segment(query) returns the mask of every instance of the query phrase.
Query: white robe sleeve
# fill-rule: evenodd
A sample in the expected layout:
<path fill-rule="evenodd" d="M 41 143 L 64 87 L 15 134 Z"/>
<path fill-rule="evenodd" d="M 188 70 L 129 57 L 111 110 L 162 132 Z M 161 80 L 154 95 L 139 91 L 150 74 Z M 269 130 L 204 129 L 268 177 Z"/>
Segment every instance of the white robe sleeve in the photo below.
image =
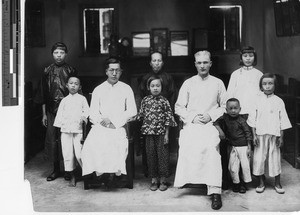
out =
<path fill-rule="evenodd" d="M 63 115 L 63 111 L 65 103 L 65 99 L 62 99 L 62 100 L 59 105 L 58 109 L 54 122 L 53 126 L 58 127 L 60 128 L 62 125 Z"/>
<path fill-rule="evenodd" d="M 286 111 L 284 102 L 281 102 L 279 115 L 280 121 L 280 130 L 284 130 L 292 127 L 292 126 L 289 119 Z"/>
<path fill-rule="evenodd" d="M 185 124 L 187 123 L 191 123 L 195 117 L 198 113 L 189 111 L 188 112 L 187 107 L 189 100 L 188 83 L 186 82 L 184 82 L 181 88 L 180 88 L 178 96 L 177 101 L 175 104 L 175 112 Z"/>
<path fill-rule="evenodd" d="M 257 114 L 257 109 L 258 99 L 256 99 L 255 104 L 254 102 L 253 108 L 250 109 L 247 121 L 247 123 L 250 127 L 255 128 L 256 128 Z"/>
<path fill-rule="evenodd" d="M 119 116 L 112 117 L 110 120 L 114 125 L 117 128 L 119 128 L 125 125 L 129 119 L 137 114 L 137 111 L 136 104 L 133 92 L 131 88 L 129 86 L 128 88 L 124 88 L 124 91 L 126 92 L 121 92 L 119 93 L 124 93 L 126 94 L 125 105 L 124 103 L 125 108 L 124 112 Z"/>
<path fill-rule="evenodd" d="M 234 93 L 236 89 L 237 81 L 237 76 L 235 72 L 233 72 L 230 77 L 229 83 L 227 89 L 227 98 L 230 99 L 228 98 L 232 98 L 234 97 Z"/>
<path fill-rule="evenodd" d="M 99 92 L 96 87 L 92 94 L 91 103 L 90 109 L 89 116 L 90 121 L 94 124 L 97 124 L 101 122 L 102 120 L 102 114 L 100 112 L 100 97 Z"/>
<path fill-rule="evenodd" d="M 217 99 L 218 107 L 212 109 L 208 111 L 208 114 L 211 118 L 213 122 L 215 121 L 224 114 L 226 106 L 227 96 L 226 89 L 223 82 L 221 80 L 218 84 L 218 94 Z"/>
<path fill-rule="evenodd" d="M 87 101 L 85 97 L 83 97 L 82 106 L 82 116 L 86 118 L 84 119 L 87 119 L 89 115 L 89 106 Z M 87 123 L 87 121 L 84 122 Z"/>

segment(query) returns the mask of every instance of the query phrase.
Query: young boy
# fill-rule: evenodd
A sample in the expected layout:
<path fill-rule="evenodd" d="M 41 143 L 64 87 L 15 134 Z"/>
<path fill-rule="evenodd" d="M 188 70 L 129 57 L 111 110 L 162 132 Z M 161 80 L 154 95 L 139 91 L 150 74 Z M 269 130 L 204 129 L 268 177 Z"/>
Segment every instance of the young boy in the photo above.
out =
<path fill-rule="evenodd" d="M 82 165 L 81 159 L 80 157 L 82 145 L 81 146 L 82 132 L 82 122 L 87 122 L 88 112 L 89 107 L 86 98 L 78 93 L 81 87 L 80 84 L 80 80 L 76 77 L 70 77 L 67 84 L 67 88 L 70 94 L 61 100 L 53 126 L 61 128 L 61 136 L 62 152 L 64 160 L 64 165 L 65 171 L 70 173 L 71 178 L 69 186 L 76 186 L 76 182 L 75 177 L 73 171 L 76 167 L 75 156 L 81 167 Z"/>
<path fill-rule="evenodd" d="M 59 152 L 58 135 L 57 129 L 53 125 L 57 110 L 61 100 L 69 94 L 68 90 L 66 86 L 67 81 L 70 76 L 77 76 L 77 71 L 72 67 L 65 62 L 68 51 L 67 47 L 64 43 L 58 42 L 52 46 L 51 52 L 54 62 L 49 66 L 44 69 L 37 94 L 35 98 L 35 102 L 42 104 L 42 109 L 43 115 L 42 120 L 42 124 L 47 128 L 45 140 L 45 151 L 48 159 L 53 162 L 53 172 L 47 177 L 47 181 L 51 181 L 56 179 L 60 174 Z M 65 175 L 65 180 L 70 180 L 69 176 Z"/>
<path fill-rule="evenodd" d="M 251 149 L 252 134 L 250 128 L 246 123 L 246 119 L 239 115 L 241 110 L 239 100 L 235 98 L 232 98 L 227 101 L 226 106 L 226 113 L 214 122 L 215 126 L 219 132 L 220 139 L 228 139 L 231 148 L 228 168 L 233 181 L 233 185 L 232 189 L 234 193 L 235 192 L 245 193 L 247 189 L 246 184 L 252 181 L 251 176 L 249 159 L 250 155 Z M 240 180 L 239 175 L 239 171 L 241 165 L 242 171 L 243 180 Z"/>

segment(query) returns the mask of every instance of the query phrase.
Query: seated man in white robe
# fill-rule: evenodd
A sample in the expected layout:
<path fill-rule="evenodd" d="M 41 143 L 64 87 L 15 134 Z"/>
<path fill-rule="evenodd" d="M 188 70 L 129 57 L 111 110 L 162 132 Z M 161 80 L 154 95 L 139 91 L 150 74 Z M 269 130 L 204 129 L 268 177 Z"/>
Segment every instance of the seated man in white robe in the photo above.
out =
<path fill-rule="evenodd" d="M 126 160 L 128 152 L 128 140 L 124 126 L 128 121 L 131 118 L 137 114 L 137 110 L 133 92 L 130 86 L 118 80 L 123 72 L 120 65 L 120 61 L 114 58 L 109 58 L 106 63 L 106 70 L 107 80 L 95 88 L 92 94 L 90 109 L 90 114 L 89 118 L 92 124 L 92 127 L 84 143 L 82 151 L 82 172 L 83 176 L 93 173 L 100 177 L 107 172 L 109 176 L 108 183 L 113 182 L 115 174 L 116 175 L 126 174 Z"/>
<path fill-rule="evenodd" d="M 209 71 L 212 64 L 209 51 L 200 51 L 195 54 L 195 64 L 198 74 L 186 80 L 181 87 L 175 107 L 175 112 L 183 122 L 183 128 L 180 132 L 179 143 L 179 155 L 178 159 L 174 185 L 176 187 L 182 187 L 186 184 L 207 184 L 207 194 L 212 196 L 212 203 L 211 207 L 216 210 L 222 208 L 221 193 L 222 175 L 221 158 L 219 152 L 219 134 L 212 122 L 219 118 L 225 112 L 226 90 L 223 81 L 209 74 Z"/>

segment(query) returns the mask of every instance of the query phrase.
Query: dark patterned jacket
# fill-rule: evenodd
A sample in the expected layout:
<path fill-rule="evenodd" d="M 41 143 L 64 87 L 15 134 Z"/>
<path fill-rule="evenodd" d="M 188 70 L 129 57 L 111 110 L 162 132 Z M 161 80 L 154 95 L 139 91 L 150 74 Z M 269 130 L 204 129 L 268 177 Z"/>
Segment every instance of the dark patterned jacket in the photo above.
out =
<path fill-rule="evenodd" d="M 49 66 L 45 68 L 41 78 L 38 91 L 35 97 L 35 102 L 42 104 L 46 104 L 46 111 L 51 113 L 56 114 L 60 102 L 63 98 L 69 94 L 68 90 L 66 87 L 67 81 L 70 76 L 77 76 L 78 72 L 72 67 L 66 63 L 59 65 L 54 63 Z"/>

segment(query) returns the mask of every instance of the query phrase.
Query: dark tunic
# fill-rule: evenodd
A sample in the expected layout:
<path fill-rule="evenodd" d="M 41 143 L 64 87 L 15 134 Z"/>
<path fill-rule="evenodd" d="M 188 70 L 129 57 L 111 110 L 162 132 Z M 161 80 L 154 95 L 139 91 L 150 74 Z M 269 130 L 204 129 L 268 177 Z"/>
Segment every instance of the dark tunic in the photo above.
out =
<path fill-rule="evenodd" d="M 60 102 L 64 97 L 68 95 L 68 90 L 66 86 L 67 81 L 70 76 L 77 76 L 78 72 L 72 67 L 66 63 L 59 65 L 58 65 L 54 63 L 49 66 L 45 68 L 41 79 L 40 84 L 37 95 L 35 98 L 35 102 L 42 104 L 46 104 L 46 111 L 51 113 L 56 114 Z"/>
<path fill-rule="evenodd" d="M 239 116 L 234 118 L 230 116 L 226 113 L 225 113 L 213 123 L 215 124 L 213 125 L 217 125 L 222 129 L 229 141 L 232 146 L 246 146 L 252 142 L 252 133 L 250 129 L 250 128 L 246 122 L 246 120 L 243 116 L 239 115 Z"/>

